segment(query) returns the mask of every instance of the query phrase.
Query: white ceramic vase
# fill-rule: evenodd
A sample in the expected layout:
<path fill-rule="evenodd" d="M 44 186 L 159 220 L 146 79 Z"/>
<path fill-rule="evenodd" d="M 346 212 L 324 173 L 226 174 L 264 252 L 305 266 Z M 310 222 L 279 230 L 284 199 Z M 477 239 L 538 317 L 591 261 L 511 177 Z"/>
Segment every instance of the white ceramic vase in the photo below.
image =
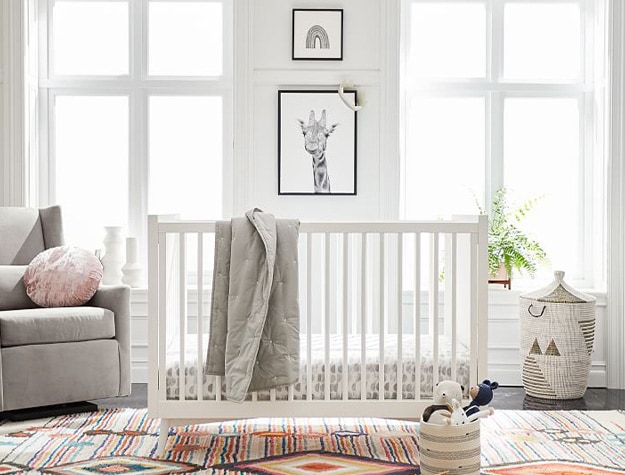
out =
<path fill-rule="evenodd" d="M 126 262 L 122 269 L 122 283 L 123 283 L 132 287 L 139 287 L 141 283 L 142 271 L 138 261 L 138 252 L 137 239 L 133 237 L 128 237 L 126 240 Z"/>
<path fill-rule="evenodd" d="M 121 226 L 105 226 L 106 234 L 103 241 L 104 247 L 104 255 L 101 260 L 103 267 L 103 273 L 102 284 L 111 285 L 120 284 L 122 276 L 122 268 L 125 259 L 124 252 L 124 241 L 122 233 L 123 229 Z"/>

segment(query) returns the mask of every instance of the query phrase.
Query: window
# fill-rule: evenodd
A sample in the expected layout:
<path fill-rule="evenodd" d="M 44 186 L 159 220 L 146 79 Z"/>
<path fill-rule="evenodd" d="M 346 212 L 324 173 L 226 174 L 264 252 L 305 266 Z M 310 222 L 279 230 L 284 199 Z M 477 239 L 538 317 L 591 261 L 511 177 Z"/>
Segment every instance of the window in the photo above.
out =
<path fill-rule="evenodd" d="M 601 288 L 604 284 L 604 218 L 605 210 L 604 141 L 603 136 L 605 84 L 605 4 L 601 1 L 571 0 L 546 1 L 538 0 L 456 0 L 452 1 L 406 0 L 404 4 L 403 63 L 404 131 L 402 169 L 401 216 L 410 219 L 422 219 L 477 212 L 476 200 L 483 206 L 502 187 L 507 188 L 513 202 L 520 204 L 528 199 L 539 198 L 537 205 L 522 226 L 540 242 L 549 254 L 551 266 L 542 269 L 537 277 L 548 281 L 551 269 L 565 269 L 568 279 L 581 286 Z"/>
<path fill-rule="evenodd" d="M 229 213 L 223 182 L 229 182 L 227 163 L 231 160 L 232 128 L 232 19 L 231 2 L 216 0 L 179 1 L 175 0 L 38 0 L 41 40 L 39 81 L 41 142 L 39 158 L 40 180 L 39 199 L 41 203 L 58 203 L 63 207 L 67 241 L 91 249 L 101 248 L 105 225 L 124 225 L 128 236 L 134 236 L 147 243 L 147 214 L 181 214 L 183 218 L 214 219 Z"/>

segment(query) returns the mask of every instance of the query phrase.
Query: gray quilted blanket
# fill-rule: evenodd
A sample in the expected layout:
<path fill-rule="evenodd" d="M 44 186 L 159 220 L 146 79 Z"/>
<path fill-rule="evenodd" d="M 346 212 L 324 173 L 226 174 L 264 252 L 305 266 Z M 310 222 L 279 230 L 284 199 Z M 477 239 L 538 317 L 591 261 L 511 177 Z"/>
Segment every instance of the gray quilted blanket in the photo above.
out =
<path fill-rule="evenodd" d="M 215 240 L 215 260 L 213 280 L 209 344 L 207 356 L 206 373 L 225 376 L 226 398 L 231 401 L 242 402 L 248 392 L 279 387 L 297 382 L 299 375 L 299 316 L 298 293 L 298 238 L 299 222 L 295 220 L 277 220 L 273 215 L 255 209 L 247 212 L 245 217 L 217 222 Z"/>

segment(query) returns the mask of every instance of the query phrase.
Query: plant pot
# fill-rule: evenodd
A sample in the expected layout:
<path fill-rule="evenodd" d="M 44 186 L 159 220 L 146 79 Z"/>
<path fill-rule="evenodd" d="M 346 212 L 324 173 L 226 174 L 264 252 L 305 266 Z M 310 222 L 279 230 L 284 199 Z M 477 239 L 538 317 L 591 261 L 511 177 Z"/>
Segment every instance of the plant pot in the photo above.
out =
<path fill-rule="evenodd" d="M 499 284 L 503 284 L 505 288 L 511 289 L 511 278 L 508 274 L 506 270 L 505 266 L 502 262 L 498 270 L 495 274 L 491 274 L 489 277 L 488 283 Z"/>

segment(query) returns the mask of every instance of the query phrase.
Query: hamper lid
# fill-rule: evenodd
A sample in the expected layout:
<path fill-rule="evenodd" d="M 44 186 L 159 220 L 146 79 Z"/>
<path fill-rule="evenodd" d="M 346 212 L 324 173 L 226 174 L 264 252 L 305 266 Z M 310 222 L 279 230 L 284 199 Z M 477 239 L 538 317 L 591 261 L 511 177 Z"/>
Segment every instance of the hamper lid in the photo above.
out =
<path fill-rule="evenodd" d="M 563 280 L 565 273 L 564 271 L 554 271 L 554 281 L 545 287 L 535 291 L 523 295 L 520 297 L 544 302 L 555 303 L 583 303 L 594 302 L 597 298 L 577 290 L 566 284 Z"/>

